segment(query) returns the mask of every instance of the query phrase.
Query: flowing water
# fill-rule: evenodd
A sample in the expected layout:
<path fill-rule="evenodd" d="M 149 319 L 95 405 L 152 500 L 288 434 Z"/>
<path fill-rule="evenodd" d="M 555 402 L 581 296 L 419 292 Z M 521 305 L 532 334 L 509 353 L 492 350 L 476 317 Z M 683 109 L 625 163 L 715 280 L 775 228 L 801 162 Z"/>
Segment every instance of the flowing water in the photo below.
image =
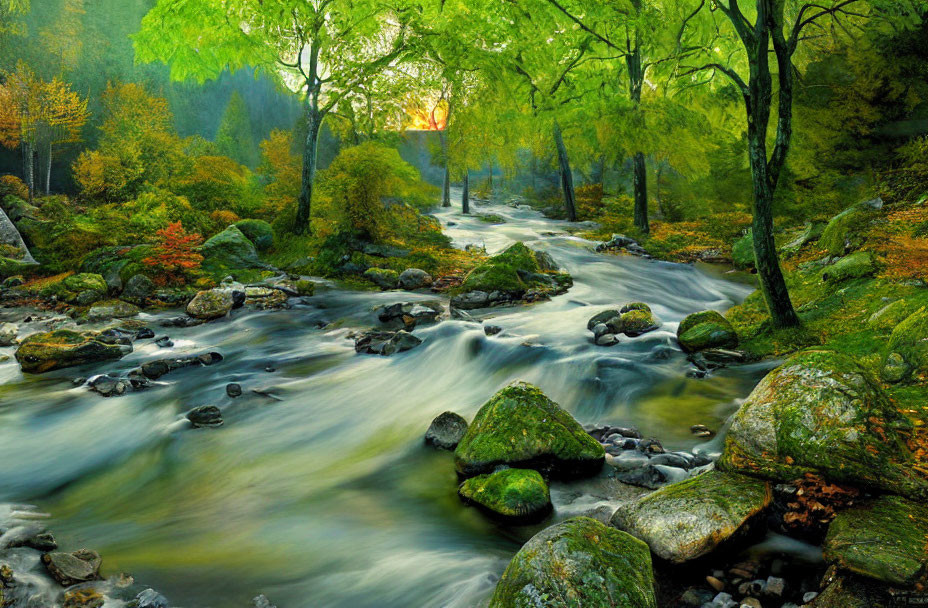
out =
<path fill-rule="evenodd" d="M 346 335 L 351 329 L 377 325 L 374 306 L 412 299 L 435 299 L 435 294 L 351 292 L 326 282 L 306 304 L 278 312 L 235 312 L 230 319 L 193 328 L 158 330 L 174 339 L 174 348 L 160 349 L 149 340 L 136 342 L 135 352 L 118 362 L 24 378 L 14 360 L 0 363 L 0 500 L 28 501 L 52 516 L 47 523 L 65 549 L 92 548 L 103 554 L 105 575 L 124 571 L 165 594 L 173 604 L 189 608 L 251 606 L 251 598 L 262 592 L 280 607 L 478 607 L 488 597 L 498 576 L 532 530 L 502 530 L 459 502 L 451 454 L 425 449 L 421 438 L 433 416 L 450 409 L 469 418 L 497 390 L 516 378 L 535 383 L 582 422 L 633 425 L 677 450 L 697 447 L 688 427 L 698 422 L 719 429 L 764 372 L 759 366 L 722 370 L 701 381 L 685 376 L 690 366 L 675 344 L 675 327 L 686 314 L 708 308 L 723 310 L 743 299 L 752 288 L 696 268 L 592 252 L 593 243 L 565 233 L 566 224 L 545 219 L 530 210 L 486 205 L 475 210 L 505 216 L 507 224 L 490 225 L 447 209 L 437 213 L 457 246 L 481 242 L 492 254 L 518 239 L 548 252 L 574 276 L 575 286 L 566 294 L 533 306 L 497 309 L 488 315 L 504 332 L 488 339 L 479 325 L 453 319 L 415 330 L 425 342 L 413 351 L 387 358 L 356 354 Z M 147 359 L 217 349 L 226 359 L 213 367 L 183 370 L 167 375 L 148 390 L 106 399 L 72 383 L 74 376 L 127 371 Z M 592 345 L 585 321 L 598 311 L 629 301 L 646 301 L 663 322 L 662 329 L 607 349 Z M 583 484 L 558 484 L 552 489 L 559 518 L 611 501 L 609 495 L 587 493 Z M 177 421 L 184 412 L 204 403 L 221 406 L 226 424 L 218 429 L 189 430 Z M 230 400 L 223 389 L 228 382 L 240 382 L 246 395 Z M 3 310 L 0 320 L 22 322 L 23 310 Z M 157 317 L 143 315 L 142 319 L 156 328 Z M 338 329 L 318 329 L 332 322 Z"/>

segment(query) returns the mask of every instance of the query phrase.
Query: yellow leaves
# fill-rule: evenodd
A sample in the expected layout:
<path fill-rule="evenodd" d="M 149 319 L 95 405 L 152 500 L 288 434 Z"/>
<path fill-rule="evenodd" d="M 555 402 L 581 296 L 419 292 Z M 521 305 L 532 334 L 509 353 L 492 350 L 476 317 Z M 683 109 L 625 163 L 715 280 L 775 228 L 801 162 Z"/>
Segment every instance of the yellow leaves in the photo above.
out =
<path fill-rule="evenodd" d="M 18 62 L 15 72 L 5 72 L 6 84 L 0 87 L 0 144 L 12 148 L 22 143 L 50 145 L 80 141 L 80 131 L 89 116 L 87 101 L 71 90 L 70 85 L 56 78 L 48 82 L 41 80 L 24 62 Z"/>

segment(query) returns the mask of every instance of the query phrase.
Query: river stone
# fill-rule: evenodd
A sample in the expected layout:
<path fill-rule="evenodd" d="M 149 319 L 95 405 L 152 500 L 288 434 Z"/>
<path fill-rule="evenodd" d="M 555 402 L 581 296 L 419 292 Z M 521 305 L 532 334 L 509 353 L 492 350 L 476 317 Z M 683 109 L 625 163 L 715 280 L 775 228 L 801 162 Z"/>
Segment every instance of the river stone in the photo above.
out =
<path fill-rule="evenodd" d="M 497 393 L 480 409 L 455 452 L 455 466 L 460 475 L 467 477 L 490 472 L 500 465 L 536 469 L 560 477 L 586 476 L 598 473 L 604 461 L 604 447 L 589 435 L 573 417 L 544 395 L 539 388 L 525 382 L 514 382 Z"/>
<path fill-rule="evenodd" d="M 896 354 L 917 374 L 923 374 L 928 373 L 928 309 L 923 307 L 909 316 L 894 329 L 890 335 L 887 352 L 891 355 Z M 883 365 L 891 363 L 888 356 Z"/>
<path fill-rule="evenodd" d="M 833 563 L 846 570 L 895 586 L 912 587 L 924 578 L 928 559 L 926 544 L 928 537 L 928 507 L 899 497 L 886 495 L 865 504 L 860 504 L 839 512 L 829 527 L 826 539 L 823 547 L 826 561 Z"/>
<path fill-rule="evenodd" d="M 223 421 L 220 409 L 217 406 L 208 405 L 204 406 L 199 406 L 193 409 L 186 414 L 186 418 L 192 422 L 194 428 L 213 427 L 222 426 Z"/>
<path fill-rule="evenodd" d="M 18 326 L 12 323 L 0 323 L 0 347 L 7 347 L 17 345 L 18 330 Z"/>
<path fill-rule="evenodd" d="M 144 305 L 155 291 L 155 285 L 147 276 L 140 274 L 136 274 L 127 280 L 120 298 L 138 305 Z"/>
<path fill-rule="evenodd" d="M 135 598 L 136 608 L 169 608 L 170 605 L 167 599 L 163 595 L 150 588 L 139 593 Z"/>
<path fill-rule="evenodd" d="M 913 430 L 913 424 L 895 408 L 872 376 L 851 358 L 835 352 L 820 350 L 809 350 L 794 356 L 766 376 L 753 391 L 734 417 L 719 464 L 721 468 L 787 482 L 813 472 L 830 480 L 882 490 L 915 498 L 928 496 L 928 481 L 912 468 L 917 463 L 906 442 Z"/>
<path fill-rule="evenodd" d="M 558 264 L 548 252 L 536 250 L 534 252 L 535 259 L 539 270 L 545 272 L 557 272 L 560 268 Z"/>
<path fill-rule="evenodd" d="M 645 541 L 656 555 L 676 565 L 708 554 L 741 530 L 771 504 L 772 495 L 769 483 L 746 476 L 715 471 L 710 471 L 694 477 L 662 488 L 640 499 L 630 506 L 621 508 L 613 515 L 611 524 Z"/>
<path fill-rule="evenodd" d="M 440 449 L 450 450 L 454 450 L 466 433 L 468 426 L 467 421 L 459 415 L 453 412 L 448 411 L 441 414 L 434 419 L 430 425 L 425 435 L 425 443 Z"/>
<path fill-rule="evenodd" d="M 513 558 L 501 577 L 488 608 L 559 608 L 572 606 L 622 608 L 656 608 L 651 556 L 646 544 L 625 533 L 586 517 L 577 517 L 544 529 L 529 540 Z"/>
<path fill-rule="evenodd" d="M 591 332 L 598 324 L 605 324 L 609 321 L 615 318 L 619 318 L 621 314 L 619 310 L 615 309 L 607 309 L 595 315 L 588 320 L 587 329 Z"/>
<path fill-rule="evenodd" d="M 415 268 L 410 268 L 405 270 L 399 275 L 398 280 L 400 288 L 407 290 L 415 290 L 427 287 L 432 284 L 432 278 L 428 273 L 423 270 Z"/>
<path fill-rule="evenodd" d="M 868 202 L 852 206 L 831 219 L 826 226 L 819 240 L 820 248 L 826 249 L 831 256 L 843 256 L 847 253 L 861 247 L 865 239 L 865 228 L 874 218 L 874 211 L 880 208 Z"/>
<path fill-rule="evenodd" d="M 635 337 L 656 330 L 660 328 L 660 321 L 653 314 L 649 308 L 631 308 L 627 310 L 623 312 L 620 317 L 621 321 L 621 329 L 628 337 Z M 648 306 L 638 303 L 631 305 L 634 306 Z"/>
<path fill-rule="evenodd" d="M 89 310 L 87 315 L 89 320 L 102 320 L 118 318 L 127 318 L 137 316 L 140 311 L 138 307 L 133 304 L 119 300 L 108 300 L 110 301 L 99 302 L 93 305 Z"/>
<path fill-rule="evenodd" d="M 33 334 L 24 339 L 14 355 L 25 373 L 42 373 L 53 370 L 102 361 L 119 359 L 132 351 L 131 345 L 108 344 L 102 340 L 99 332 L 82 332 L 63 329 L 54 331 Z"/>
<path fill-rule="evenodd" d="M 912 371 L 911 367 L 899 353 L 890 353 L 884 362 L 881 372 L 882 379 L 891 384 L 901 382 L 907 378 Z"/>
<path fill-rule="evenodd" d="M 738 347 L 738 338 L 730 322 L 717 311 L 708 310 L 689 315 L 682 320 L 677 331 L 677 338 L 683 351 L 691 353 L 709 349 L 729 349 Z"/>
<path fill-rule="evenodd" d="M 885 586 L 871 582 L 867 579 L 850 575 L 845 576 L 841 575 L 834 578 L 822 591 L 809 606 L 809 608 L 899 608 L 899 603 L 889 596 Z"/>
<path fill-rule="evenodd" d="M 52 577 L 60 584 L 66 587 L 98 578 L 98 573 L 102 560 L 97 552 L 82 549 L 72 553 L 54 552 L 43 554 L 42 560 Z"/>
<path fill-rule="evenodd" d="M 444 310 L 440 302 L 434 301 L 428 302 L 403 302 L 385 306 L 379 309 L 378 314 L 378 319 L 384 323 L 389 323 L 402 320 L 404 325 L 414 325 L 418 322 L 435 322 Z"/>
<path fill-rule="evenodd" d="M 372 282 L 383 290 L 389 290 L 396 289 L 399 284 L 399 275 L 395 270 L 372 267 L 366 270 L 362 276 Z"/>
<path fill-rule="evenodd" d="M 62 608 L 103 608 L 105 601 L 104 595 L 98 591 L 92 588 L 75 588 L 67 590 L 64 594 L 63 599 Z"/>
<path fill-rule="evenodd" d="M 859 278 L 873 275 L 877 269 L 875 258 L 872 252 L 864 251 L 859 251 L 846 256 L 824 270 L 822 276 L 823 281 L 835 283 L 855 278 Z"/>
<path fill-rule="evenodd" d="M 187 314 L 197 319 L 206 320 L 211 320 L 221 318 L 225 316 L 232 310 L 234 303 L 232 292 L 228 290 L 218 289 L 199 291 L 194 298 L 189 302 L 186 308 Z"/>
<path fill-rule="evenodd" d="M 548 487 L 541 475 L 536 470 L 511 468 L 497 471 L 487 475 L 482 475 L 465 480 L 459 488 L 459 495 L 467 504 L 474 504 L 492 516 L 514 524 L 522 524 L 535 523 L 545 518 L 552 510 Z"/>
<path fill-rule="evenodd" d="M 490 304 L 489 294 L 485 291 L 475 290 L 458 295 L 453 298 L 451 302 L 453 308 L 461 310 L 471 310 L 485 307 Z"/>
<path fill-rule="evenodd" d="M 362 334 L 355 340 L 355 349 L 357 353 L 376 354 L 386 356 L 407 351 L 419 346 L 422 342 L 420 338 L 403 330 L 398 331 L 369 331 Z"/>

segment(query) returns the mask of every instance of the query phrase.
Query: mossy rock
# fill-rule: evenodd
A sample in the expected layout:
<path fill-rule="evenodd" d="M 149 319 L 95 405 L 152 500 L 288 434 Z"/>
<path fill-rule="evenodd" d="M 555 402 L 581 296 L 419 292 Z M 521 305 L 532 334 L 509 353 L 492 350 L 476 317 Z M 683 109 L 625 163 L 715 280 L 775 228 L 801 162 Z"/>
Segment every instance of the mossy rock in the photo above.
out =
<path fill-rule="evenodd" d="M 538 388 L 527 383 L 515 382 L 500 391 L 481 407 L 455 452 L 455 466 L 460 475 L 467 477 L 490 472 L 500 465 L 507 465 L 516 468 L 531 468 L 560 477 L 592 475 L 600 471 L 605 457 L 604 448 L 586 432 L 572 416 L 551 400 Z"/>
<path fill-rule="evenodd" d="M 294 283 L 295 290 L 299 295 L 304 297 L 313 296 L 315 292 L 315 288 L 316 284 L 314 282 L 306 280 L 299 280 Z"/>
<path fill-rule="evenodd" d="M 85 256 L 81 263 L 80 269 L 81 273 L 92 273 L 101 275 L 112 290 L 118 291 L 131 277 L 150 269 L 142 265 L 142 260 L 150 255 L 152 248 L 147 245 L 136 245 L 134 246 L 124 246 L 106 247 L 98 249 Z"/>
<path fill-rule="evenodd" d="M 654 578 L 650 553 L 646 544 L 626 533 L 607 526 L 591 518 L 577 517 L 544 529 L 529 540 L 513 558 L 501 577 L 488 608 L 564 608 L 578 606 L 594 608 L 656 608 Z"/>
<path fill-rule="evenodd" d="M 913 429 L 912 423 L 895 408 L 871 374 L 848 356 L 826 350 L 809 350 L 795 356 L 769 374 L 760 382 L 734 417 L 719 464 L 722 469 L 783 481 L 797 479 L 808 473 L 815 473 L 829 480 L 895 493 L 915 498 L 928 497 L 928 480 L 912 467 L 917 463 L 907 444 Z"/>
<path fill-rule="evenodd" d="M 865 240 L 865 229 L 875 216 L 874 208 L 866 204 L 859 204 L 847 209 L 830 220 L 826 226 L 819 240 L 820 246 L 833 256 L 843 256 L 848 252 L 853 251 L 861 247 Z"/>
<path fill-rule="evenodd" d="M 620 315 L 621 325 L 621 329 L 627 336 L 634 337 L 656 330 L 660 328 L 660 322 L 649 309 L 632 309 Z"/>
<path fill-rule="evenodd" d="M 688 315 L 680 324 L 677 331 L 677 337 L 683 351 L 691 353 L 713 348 L 737 348 L 739 342 L 737 334 L 729 321 L 717 311 L 708 310 Z"/>
<path fill-rule="evenodd" d="M 910 375 L 912 371 L 912 367 L 904 358 L 901 354 L 893 352 L 888 354 L 881 369 L 881 376 L 883 380 L 891 384 L 899 383 L 907 379 Z"/>
<path fill-rule="evenodd" d="M 888 304 L 876 312 L 869 317 L 867 323 L 870 328 L 879 331 L 891 332 L 897 326 L 915 311 L 915 307 L 905 299 L 900 299 Z"/>
<path fill-rule="evenodd" d="M 889 339 L 887 352 L 891 354 L 896 353 L 918 374 L 928 373 L 928 311 L 923 307 L 898 324 L 891 334 Z"/>
<path fill-rule="evenodd" d="M 823 271 L 822 276 L 824 281 L 835 283 L 845 281 L 851 279 L 871 276 L 876 272 L 877 268 L 875 258 L 871 252 L 859 251 L 845 257 Z"/>
<path fill-rule="evenodd" d="M 463 283 L 464 291 L 483 291 L 488 293 L 498 291 L 513 294 L 522 294 L 527 290 L 527 286 L 521 279 L 517 271 L 511 265 L 499 263 L 485 263 L 473 269 L 466 277 Z"/>
<path fill-rule="evenodd" d="M 611 523 L 647 543 L 655 554 L 668 561 L 678 564 L 704 556 L 745 530 L 772 502 L 770 483 L 752 477 L 715 471 L 710 471 L 687 480 L 664 487 L 640 499 L 632 505 L 620 508 L 614 515 Z"/>
<path fill-rule="evenodd" d="M 63 286 L 69 291 L 77 293 L 85 291 L 96 291 L 106 293 L 107 289 L 107 285 L 103 276 L 93 273 L 81 273 L 66 277 L 63 281 Z"/>
<path fill-rule="evenodd" d="M 802 232 L 792 241 L 788 243 L 781 248 L 781 252 L 786 255 L 792 255 L 798 253 L 803 247 L 809 243 L 814 242 L 820 239 L 826 226 L 826 222 L 814 221 L 806 224 Z"/>
<path fill-rule="evenodd" d="M 246 219 L 235 223 L 235 227 L 239 229 L 254 245 L 257 250 L 263 252 L 268 250 L 274 245 L 274 234 L 272 226 L 266 221 L 255 219 Z"/>
<path fill-rule="evenodd" d="M 753 268 L 755 265 L 754 244 L 753 233 L 749 229 L 749 232 L 735 242 L 732 247 L 732 259 L 736 268 L 742 269 Z"/>
<path fill-rule="evenodd" d="M 254 244 L 235 226 L 229 226 L 228 228 L 206 241 L 199 250 L 204 259 L 202 266 L 205 271 L 214 274 L 226 273 L 233 270 L 264 269 L 269 267 L 260 260 Z"/>
<path fill-rule="evenodd" d="M 536 523 L 548 515 L 552 509 L 548 487 L 543 478 L 537 471 L 529 469 L 515 469 L 511 468 L 497 471 L 487 475 L 482 475 L 468 479 L 460 485 L 459 494 L 465 502 L 476 505 L 489 514 L 508 523 L 521 524 Z"/>
<path fill-rule="evenodd" d="M 39 290 L 39 294 L 43 297 L 56 297 L 60 300 L 71 303 L 78 303 L 85 305 L 104 298 L 109 290 L 105 280 L 101 275 L 93 273 L 80 273 L 67 276 L 62 279 L 42 286 Z"/>
<path fill-rule="evenodd" d="M 924 582 L 928 557 L 926 546 L 928 535 L 928 507 L 909 501 L 897 496 L 884 496 L 866 503 L 841 511 L 830 525 L 823 548 L 826 561 L 836 564 L 845 570 L 895 586 L 911 587 Z"/>
<path fill-rule="evenodd" d="M 7 257 L 0 257 L 0 279 L 27 273 L 38 268 L 38 264 L 29 262 L 19 259 Z"/>
<path fill-rule="evenodd" d="M 234 299 L 231 290 L 221 289 L 213 289 L 198 292 L 194 298 L 187 304 L 186 309 L 187 314 L 195 318 L 203 320 L 212 320 L 221 318 L 225 316 L 232 310 L 234 303 Z"/>
<path fill-rule="evenodd" d="M 811 604 L 815 608 L 899 608 L 898 602 L 888 595 L 886 585 L 875 583 L 863 578 L 851 575 L 835 577 Z"/>
<path fill-rule="evenodd" d="M 62 329 L 49 332 L 32 334 L 22 341 L 15 355 L 23 371 L 27 373 L 42 373 L 53 370 L 102 361 L 119 359 L 132 350 L 130 346 L 106 343 L 100 340 L 100 334 L 96 332 L 79 332 Z"/>
<path fill-rule="evenodd" d="M 387 290 L 397 289 L 399 282 L 399 274 L 396 270 L 372 267 L 366 270 L 362 276 L 367 279 L 382 289 Z"/>
<path fill-rule="evenodd" d="M 521 242 L 517 242 L 512 245 L 502 252 L 490 258 L 490 262 L 496 264 L 504 264 L 521 271 L 526 272 L 538 272 L 540 268 L 536 257 L 536 253 Z"/>
<path fill-rule="evenodd" d="M 87 316 L 89 320 L 97 320 L 129 318 L 139 315 L 140 309 L 133 304 L 119 300 L 109 300 L 96 303 L 88 309 Z"/>

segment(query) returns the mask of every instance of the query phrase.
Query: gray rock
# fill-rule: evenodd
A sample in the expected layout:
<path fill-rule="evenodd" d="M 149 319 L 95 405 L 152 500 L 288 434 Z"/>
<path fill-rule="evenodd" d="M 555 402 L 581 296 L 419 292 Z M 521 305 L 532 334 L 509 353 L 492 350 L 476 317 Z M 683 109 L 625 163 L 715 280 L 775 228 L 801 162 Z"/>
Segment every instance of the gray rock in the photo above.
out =
<path fill-rule="evenodd" d="M 235 383 L 231 383 L 226 386 L 226 392 L 229 397 L 234 398 L 241 396 L 243 392 L 241 385 Z"/>
<path fill-rule="evenodd" d="M 454 297 L 451 303 L 454 308 L 462 310 L 470 310 L 487 307 L 490 303 L 490 296 L 487 292 L 475 290 Z"/>
<path fill-rule="evenodd" d="M 355 349 L 357 353 L 376 354 L 386 356 L 411 350 L 422 343 L 421 339 L 403 330 L 397 331 L 370 331 L 362 334 L 355 340 Z"/>
<path fill-rule="evenodd" d="M 458 444 L 464 436 L 468 427 L 467 421 L 459 415 L 453 412 L 444 412 L 433 420 L 425 435 L 425 443 L 440 449 L 453 450 Z"/>
<path fill-rule="evenodd" d="M 140 274 L 136 274 L 127 280 L 120 298 L 138 305 L 144 305 L 155 291 L 155 285 L 147 276 Z"/>
<path fill-rule="evenodd" d="M 218 289 L 199 291 L 194 298 L 189 302 L 186 308 L 187 314 L 194 318 L 202 320 L 212 320 L 224 317 L 232 310 L 234 303 L 232 292 L 228 290 Z"/>
<path fill-rule="evenodd" d="M 423 270 L 415 268 L 410 268 L 403 271 L 399 277 L 399 287 L 405 290 L 415 290 L 427 287 L 432 284 L 432 278 L 428 273 Z"/>
<path fill-rule="evenodd" d="M 136 608 L 169 608 L 169 602 L 164 596 L 149 588 L 139 593 L 135 598 Z"/>
<path fill-rule="evenodd" d="M 130 385 L 128 381 L 117 378 L 107 375 L 101 375 L 90 378 L 88 385 L 91 390 L 105 397 L 117 396 L 123 394 L 129 389 Z"/>
<path fill-rule="evenodd" d="M 206 405 L 208 406 L 200 406 L 195 408 L 186 414 L 186 418 L 192 422 L 194 428 L 211 427 L 217 427 L 223 424 L 221 412 L 217 406 Z"/>
<path fill-rule="evenodd" d="M 613 334 L 606 334 L 602 335 L 595 339 L 595 345 L 605 347 L 610 347 L 615 345 L 619 343 L 619 339 Z"/>
<path fill-rule="evenodd" d="M 82 549 L 72 553 L 54 552 L 43 554 L 42 560 L 52 577 L 60 584 L 66 587 L 79 583 L 97 579 L 102 560 L 97 552 Z"/>
<path fill-rule="evenodd" d="M 14 346 L 17 344 L 18 326 L 12 323 L 2 323 L 0 326 L 0 347 Z"/>

